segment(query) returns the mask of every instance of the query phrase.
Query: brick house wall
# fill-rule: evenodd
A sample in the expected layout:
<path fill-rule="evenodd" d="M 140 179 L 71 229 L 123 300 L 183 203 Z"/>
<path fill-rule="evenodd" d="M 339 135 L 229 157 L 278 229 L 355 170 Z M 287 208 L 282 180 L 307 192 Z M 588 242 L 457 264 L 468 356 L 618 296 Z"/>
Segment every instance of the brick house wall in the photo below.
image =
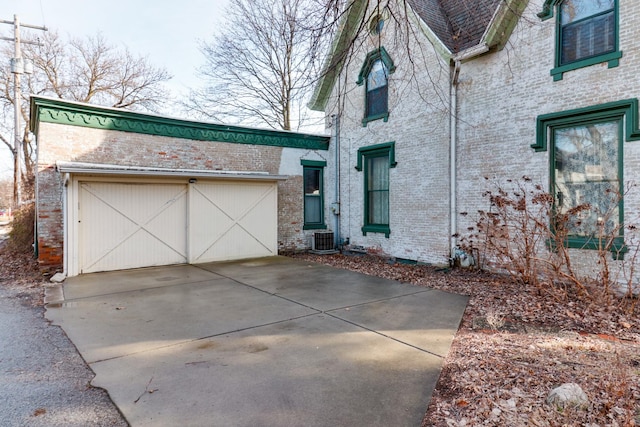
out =
<path fill-rule="evenodd" d="M 181 138 L 105 129 L 99 129 L 78 125 L 48 122 L 37 118 L 36 123 L 38 147 L 37 160 L 37 228 L 39 260 L 42 267 L 49 270 L 60 269 L 63 261 L 63 203 L 64 177 L 56 171 L 56 162 L 62 161 L 129 166 L 156 167 L 170 169 L 189 169 L 213 171 L 252 171 L 267 172 L 273 175 L 282 175 L 281 171 L 287 172 L 287 179 L 278 183 L 278 250 L 301 250 L 309 247 L 309 232 L 303 230 L 303 218 L 302 169 L 300 158 L 315 158 L 326 149 L 297 148 Z M 328 141 L 328 138 L 312 136 L 313 140 Z M 63 108 L 76 108 L 74 104 L 65 104 Z"/>
<path fill-rule="evenodd" d="M 326 175 L 329 201 L 335 201 L 335 129 L 331 116 L 340 113 L 340 154 L 339 158 L 341 203 L 340 236 L 352 246 L 362 246 L 369 251 L 401 258 L 436 264 L 446 264 L 449 256 L 449 131 L 448 96 L 449 67 L 426 38 L 421 39 L 397 40 L 393 19 L 388 19 L 379 37 L 364 31 L 333 89 L 326 112 L 329 128 L 333 138 L 327 157 L 332 160 Z M 359 148 L 395 141 L 395 155 L 397 166 L 389 170 L 389 187 L 390 233 L 388 238 L 384 234 L 368 232 L 366 237 L 361 230 L 364 222 L 364 172 L 355 170 Z M 368 53 L 381 46 L 386 49 L 396 68 L 389 76 L 389 118 L 386 122 L 381 119 L 362 124 L 365 105 L 365 85 L 357 86 L 358 75 Z M 405 41 L 409 43 L 411 50 L 418 53 L 414 67 L 407 58 Z M 420 66 L 425 63 L 434 64 L 431 70 Z M 422 31 L 411 23 L 414 33 Z M 371 8 L 366 15 L 375 14 Z"/>
<path fill-rule="evenodd" d="M 463 237 L 474 224 L 479 210 L 488 210 L 488 200 L 483 195 L 492 182 L 501 183 L 527 176 L 549 191 L 550 175 L 550 155 L 548 150 L 537 152 L 530 146 L 536 143 L 536 119 L 543 114 L 562 112 L 640 97 L 636 66 L 640 53 L 640 4 L 632 0 L 619 0 L 619 48 L 623 53 L 618 66 L 609 68 L 606 62 L 565 72 L 561 80 L 555 81 L 549 71 L 555 67 L 556 18 L 544 20 L 537 16 L 543 9 L 545 0 L 507 1 L 514 11 L 521 4 L 524 10 L 512 30 L 508 22 L 516 20 L 514 15 L 504 21 L 506 38 L 488 52 L 461 62 L 457 88 L 457 107 L 453 114 L 456 124 L 456 230 L 450 229 L 449 193 L 452 184 L 449 178 L 450 109 L 449 84 L 453 60 L 433 38 L 428 29 L 424 31 L 410 18 L 411 39 L 405 41 L 389 19 L 381 36 L 372 36 L 363 30 L 333 86 L 325 108 L 328 129 L 333 137 L 328 157 L 334 157 L 336 131 L 331 115 L 340 115 L 340 162 L 341 236 L 353 244 L 393 256 L 431 263 L 445 263 L 449 257 L 449 237 L 456 231 Z M 364 237 L 360 231 L 364 216 L 363 175 L 354 169 L 359 148 L 395 140 L 397 167 L 390 169 L 390 236 L 370 233 Z M 389 119 L 370 122 L 363 126 L 365 88 L 355 83 L 367 53 L 380 46 L 384 46 L 397 69 L 389 77 Z M 638 161 L 640 157 L 640 141 L 624 141 L 623 172 L 625 185 L 638 182 Z M 633 189 L 624 199 L 624 216 L 626 226 L 637 222 L 640 205 L 640 193 Z M 585 274 L 593 274 L 595 251 L 574 249 L 575 262 Z M 374 15 L 375 2 L 370 2 L 364 18 Z M 407 58 L 407 45 L 413 54 L 411 61 Z M 328 179 L 333 181 L 333 172 L 328 172 Z"/>
<path fill-rule="evenodd" d="M 542 10 L 543 0 L 530 1 L 504 49 L 462 64 L 459 81 L 459 137 L 457 161 L 458 200 L 459 212 L 466 212 L 470 215 L 458 217 L 461 233 L 473 225 L 478 210 L 489 210 L 488 200 L 481 195 L 494 182 L 509 188 L 508 180 L 516 180 L 526 175 L 549 191 L 550 151 L 537 152 L 530 146 L 536 143 L 536 118 L 543 114 L 566 111 L 634 98 L 640 98 L 640 87 L 634 84 L 637 80 L 637 65 L 640 53 L 640 4 L 632 0 L 619 0 L 619 47 L 623 54 L 618 67 L 608 68 L 607 63 L 593 65 L 564 73 L 562 80 L 554 81 L 549 71 L 554 68 L 556 29 L 556 18 L 542 21 L 537 15 Z M 639 178 L 640 141 L 624 141 L 623 146 L 623 176 L 626 184 L 637 183 Z M 597 251 L 574 249 L 572 255 L 574 264 L 583 274 L 593 276 L 597 267 Z M 640 192 L 633 188 L 624 198 L 624 211 L 625 225 L 638 224 Z M 618 267 L 624 267 L 623 262 L 618 262 Z"/>

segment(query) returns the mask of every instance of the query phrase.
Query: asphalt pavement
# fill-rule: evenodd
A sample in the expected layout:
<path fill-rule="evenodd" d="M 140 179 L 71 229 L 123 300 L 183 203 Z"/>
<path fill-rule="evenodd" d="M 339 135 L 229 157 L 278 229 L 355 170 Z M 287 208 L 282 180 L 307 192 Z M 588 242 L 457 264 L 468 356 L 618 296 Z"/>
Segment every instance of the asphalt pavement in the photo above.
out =
<path fill-rule="evenodd" d="M 42 289 L 17 288 L 0 278 L 0 426 L 6 427 L 23 426 L 35 427 L 114 426 L 127 426 L 127 423 L 104 390 L 90 385 L 94 375 L 60 327 L 51 325 L 43 316 L 44 309 L 32 302 L 39 300 Z"/>

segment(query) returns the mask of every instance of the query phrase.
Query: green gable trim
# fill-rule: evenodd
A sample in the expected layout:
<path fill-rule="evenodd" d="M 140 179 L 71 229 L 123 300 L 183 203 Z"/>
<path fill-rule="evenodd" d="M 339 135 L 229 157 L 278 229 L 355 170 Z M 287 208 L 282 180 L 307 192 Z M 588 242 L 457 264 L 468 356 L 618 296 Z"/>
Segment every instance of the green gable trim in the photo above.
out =
<path fill-rule="evenodd" d="M 358 76 L 357 84 L 362 85 L 366 79 L 374 63 L 379 59 L 381 59 L 389 73 L 390 74 L 394 72 L 396 67 L 384 47 L 380 47 L 368 53 L 365 59 Z"/>
<path fill-rule="evenodd" d="M 484 37 L 484 41 L 487 46 L 492 47 L 496 46 L 497 50 L 502 50 L 508 41 L 520 18 L 530 0 L 507 0 L 502 1 Z"/>
<path fill-rule="evenodd" d="M 326 167 L 327 163 L 326 161 L 321 161 L 307 160 L 301 159 L 301 164 L 302 166 L 313 167 Z"/>
<path fill-rule="evenodd" d="M 152 115 L 111 108 L 47 98 L 31 97 L 31 130 L 36 134 L 39 122 L 53 123 L 97 129 L 111 130 L 185 139 L 207 141 L 319 150 L 328 150 L 330 137 L 326 136 L 305 134 L 291 132 L 251 128 L 219 124 L 198 122 Z"/>
<path fill-rule="evenodd" d="M 395 141 L 390 142 L 364 147 L 358 149 L 356 170 L 362 171 L 363 167 L 362 163 L 363 155 L 372 155 L 378 152 L 389 153 L 389 168 L 395 168 L 397 164 L 395 160 Z"/>
<path fill-rule="evenodd" d="M 353 0 L 346 11 L 326 59 L 321 76 L 318 81 L 311 99 L 307 106 L 312 110 L 319 111 L 324 111 L 326 105 L 353 43 L 357 36 L 366 26 L 364 15 L 368 5 L 368 1 L 360 0 Z"/>
<path fill-rule="evenodd" d="M 572 122 L 583 122 L 595 120 L 604 120 L 624 116 L 624 137 L 625 141 L 635 141 L 640 140 L 640 131 L 638 113 L 638 98 L 632 98 L 625 100 L 619 101 L 582 108 L 566 111 L 541 115 L 536 119 L 536 143 L 530 146 L 537 152 L 542 152 L 547 151 L 549 129 L 553 129 L 556 126 L 564 126 Z"/>

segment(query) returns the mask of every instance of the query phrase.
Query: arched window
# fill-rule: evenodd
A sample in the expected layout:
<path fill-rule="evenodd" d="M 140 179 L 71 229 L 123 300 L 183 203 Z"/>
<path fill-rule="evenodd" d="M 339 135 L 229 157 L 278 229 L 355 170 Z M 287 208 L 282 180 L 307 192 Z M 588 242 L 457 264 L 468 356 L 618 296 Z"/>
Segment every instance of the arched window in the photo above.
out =
<path fill-rule="evenodd" d="M 388 112 L 388 72 L 382 60 L 378 59 L 373 64 L 367 77 L 366 86 L 366 108 L 365 117 L 374 117 L 379 116 Z"/>
<path fill-rule="evenodd" d="M 364 117 L 362 122 L 365 127 L 369 121 L 382 119 L 387 122 L 389 114 L 388 108 L 389 86 L 389 75 L 395 71 L 395 67 L 391 59 L 384 48 L 385 47 L 381 47 L 368 54 L 360 71 L 357 83 L 359 85 L 365 85 L 365 100 Z"/>

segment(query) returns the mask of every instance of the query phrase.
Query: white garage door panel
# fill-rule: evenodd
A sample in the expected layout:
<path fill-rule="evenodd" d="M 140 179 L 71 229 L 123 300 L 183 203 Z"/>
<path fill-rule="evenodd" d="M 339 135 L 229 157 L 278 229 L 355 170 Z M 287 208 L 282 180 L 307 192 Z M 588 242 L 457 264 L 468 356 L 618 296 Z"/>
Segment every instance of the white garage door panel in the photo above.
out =
<path fill-rule="evenodd" d="M 186 213 L 187 193 L 185 184 L 153 184 L 90 182 L 81 182 L 79 190 L 79 261 L 81 273 L 180 263 L 186 262 Z"/>
<path fill-rule="evenodd" d="M 190 232 L 192 236 L 190 248 L 190 262 L 196 263 L 254 257 L 277 255 L 277 185 L 272 183 L 222 182 L 197 183 L 191 187 L 190 215 Z"/>

